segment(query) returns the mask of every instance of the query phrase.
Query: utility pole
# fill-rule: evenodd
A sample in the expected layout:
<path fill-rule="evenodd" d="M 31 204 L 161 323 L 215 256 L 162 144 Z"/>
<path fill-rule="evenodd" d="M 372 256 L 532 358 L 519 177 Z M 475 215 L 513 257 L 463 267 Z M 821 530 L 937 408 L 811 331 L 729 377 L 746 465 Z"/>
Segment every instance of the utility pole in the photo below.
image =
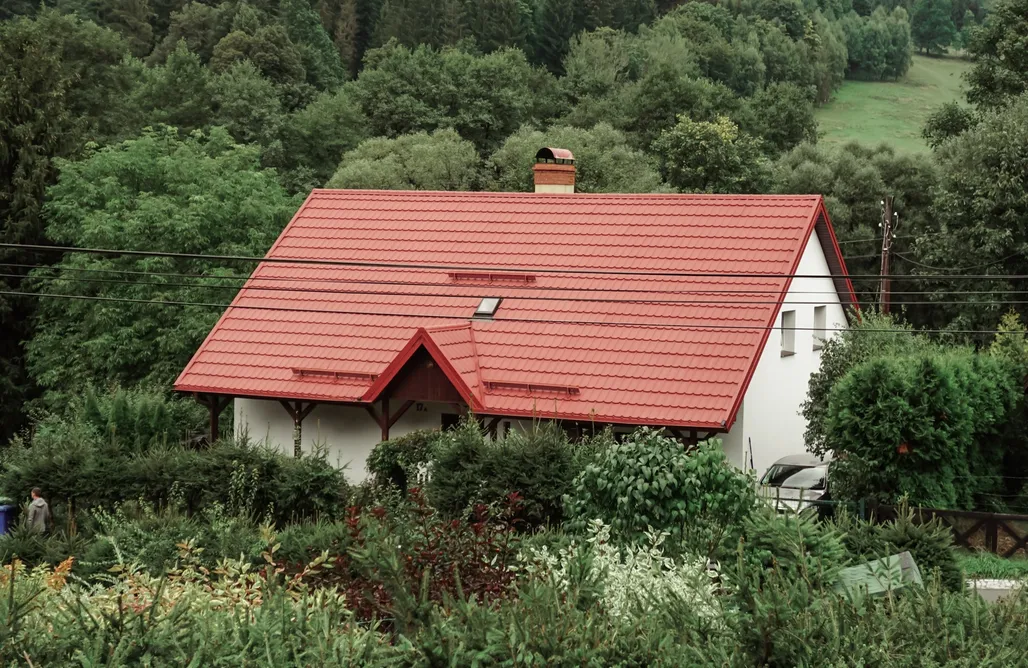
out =
<path fill-rule="evenodd" d="M 890 312 L 891 291 L 890 278 L 890 256 L 893 239 L 895 235 L 895 225 L 899 215 L 893 212 L 893 196 L 889 195 L 881 201 L 882 211 L 882 220 L 879 225 L 882 229 L 882 243 L 880 277 L 880 311 L 886 314 Z"/>

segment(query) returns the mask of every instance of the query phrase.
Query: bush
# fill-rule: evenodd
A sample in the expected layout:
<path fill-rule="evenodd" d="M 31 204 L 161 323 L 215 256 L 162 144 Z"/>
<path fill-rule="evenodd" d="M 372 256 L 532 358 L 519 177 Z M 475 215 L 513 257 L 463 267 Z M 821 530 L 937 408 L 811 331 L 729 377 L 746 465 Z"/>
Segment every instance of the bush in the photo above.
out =
<path fill-rule="evenodd" d="M 552 422 L 535 422 L 527 432 L 513 431 L 500 441 L 487 440 L 475 420 L 467 420 L 457 429 L 442 435 L 433 459 L 427 493 L 434 506 L 448 517 L 461 517 L 477 504 L 501 506 L 512 493 L 518 495 L 520 511 L 515 521 L 520 529 L 531 530 L 544 526 L 558 526 L 563 519 L 563 496 L 570 491 L 572 482 L 578 470 L 576 452 L 559 426 Z"/>
<path fill-rule="evenodd" d="M 913 504 L 943 508 L 972 508 L 980 495 L 989 498 L 1000 491 L 1004 455 L 999 438 L 1007 420 L 1023 402 L 1022 374 L 1018 365 L 1002 357 L 959 350 L 946 353 L 930 353 L 912 357 L 874 359 L 854 366 L 831 388 L 825 438 L 839 457 L 833 465 L 833 493 L 837 498 L 855 500 L 871 497 L 892 504 L 905 495 Z"/>
<path fill-rule="evenodd" d="M 644 540 L 648 529 L 670 533 L 669 548 L 679 546 L 702 555 L 713 555 L 726 540 L 731 543 L 741 529 L 743 520 L 753 511 L 756 502 L 753 481 L 728 462 L 718 440 L 710 440 L 688 453 L 681 443 L 648 428 L 641 428 L 620 443 L 615 443 L 597 453 L 596 458 L 574 479 L 573 490 L 566 500 L 568 516 L 580 530 L 591 519 L 601 519 L 610 525 L 614 536 L 631 541 Z"/>
<path fill-rule="evenodd" d="M 839 571 L 846 563 L 848 556 L 841 534 L 830 525 L 821 524 L 808 513 L 777 513 L 773 509 L 764 507 L 751 514 L 744 522 L 744 549 L 748 562 L 766 569 L 776 570 L 788 580 L 804 579 L 817 587 L 824 587 L 832 584 Z"/>
<path fill-rule="evenodd" d="M 317 455 L 297 459 L 263 448 L 241 443 L 220 442 L 205 450 L 196 450 L 155 437 L 143 438 L 141 426 L 129 440 L 118 427 L 103 435 L 95 425 L 100 419 L 87 402 L 68 417 L 49 416 L 41 421 L 28 442 L 17 438 L 5 454 L 3 471 L 0 475 L 0 493 L 16 499 L 26 498 L 31 487 L 40 486 L 56 515 L 68 508 L 86 510 L 92 508 L 111 509 L 124 502 L 141 500 L 157 508 L 180 504 L 190 516 L 218 503 L 232 513 L 260 518 L 269 517 L 279 524 L 324 515 L 341 516 L 350 494 L 342 472 Z M 152 406 L 144 411 L 131 408 L 134 404 L 123 394 L 117 394 L 109 402 L 115 425 L 124 421 L 116 416 L 139 410 L 148 415 L 160 413 L 159 404 L 140 400 L 137 406 Z"/>
<path fill-rule="evenodd" d="M 375 483 L 380 485 L 391 484 L 405 494 L 409 486 L 423 486 L 427 481 L 427 469 L 434 458 L 437 447 L 441 439 L 440 433 L 436 431 L 419 430 L 400 437 L 381 442 L 373 448 L 366 461 L 366 466 Z"/>

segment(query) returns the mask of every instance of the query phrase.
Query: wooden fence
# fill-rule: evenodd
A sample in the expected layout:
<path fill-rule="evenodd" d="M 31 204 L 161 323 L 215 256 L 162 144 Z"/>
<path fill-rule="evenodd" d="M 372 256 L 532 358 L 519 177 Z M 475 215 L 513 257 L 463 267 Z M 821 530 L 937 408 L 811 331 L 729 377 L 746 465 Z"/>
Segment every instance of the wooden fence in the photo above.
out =
<path fill-rule="evenodd" d="M 983 550 L 1007 558 L 1014 556 L 1028 556 L 1028 515 L 994 513 L 926 508 L 913 508 L 915 517 L 925 522 L 936 518 L 952 530 L 956 545 L 973 550 Z M 886 520 L 894 518 L 899 510 L 891 506 L 879 506 L 869 511 L 880 520 Z"/>

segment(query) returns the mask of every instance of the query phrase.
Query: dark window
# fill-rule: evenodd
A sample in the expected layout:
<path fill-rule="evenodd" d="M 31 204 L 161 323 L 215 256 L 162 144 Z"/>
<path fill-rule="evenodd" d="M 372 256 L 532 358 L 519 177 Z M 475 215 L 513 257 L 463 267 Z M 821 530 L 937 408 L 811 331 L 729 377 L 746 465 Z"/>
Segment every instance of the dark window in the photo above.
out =
<path fill-rule="evenodd" d="M 457 414 L 443 413 L 441 417 L 441 426 L 442 430 L 449 430 L 457 427 L 460 421 L 460 416 Z"/>

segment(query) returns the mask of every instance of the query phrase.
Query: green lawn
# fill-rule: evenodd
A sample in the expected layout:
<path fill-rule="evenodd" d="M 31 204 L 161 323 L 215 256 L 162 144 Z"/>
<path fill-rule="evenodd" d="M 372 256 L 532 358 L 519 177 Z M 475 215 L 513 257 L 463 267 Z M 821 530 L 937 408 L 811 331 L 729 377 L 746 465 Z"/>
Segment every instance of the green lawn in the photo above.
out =
<path fill-rule="evenodd" d="M 897 82 L 879 82 L 845 81 L 829 103 L 816 112 L 822 136 L 820 141 L 826 144 L 843 143 L 854 140 L 869 144 L 890 143 L 900 152 L 910 153 L 929 150 L 920 135 L 926 117 L 943 103 L 962 98 L 960 90 L 962 83 L 961 74 L 971 68 L 968 61 L 954 57 L 933 58 L 915 55 L 910 69 L 905 77 Z"/>

